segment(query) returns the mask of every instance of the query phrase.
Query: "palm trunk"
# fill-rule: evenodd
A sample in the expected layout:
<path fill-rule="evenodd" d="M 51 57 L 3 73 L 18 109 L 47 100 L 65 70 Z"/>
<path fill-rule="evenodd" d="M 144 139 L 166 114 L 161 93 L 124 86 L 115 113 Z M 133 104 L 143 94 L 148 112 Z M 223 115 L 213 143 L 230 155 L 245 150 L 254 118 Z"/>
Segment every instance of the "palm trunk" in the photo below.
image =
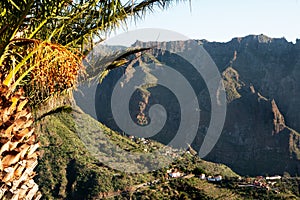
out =
<path fill-rule="evenodd" d="M 18 91 L 12 92 L 10 88 L 3 84 L 2 76 L 0 73 L 0 199 L 40 199 L 41 195 L 38 191 L 39 190 L 38 185 L 34 182 L 33 178 L 35 175 L 34 169 L 38 162 L 38 152 L 36 151 L 40 144 L 36 140 L 36 135 L 34 132 L 33 123 L 33 119 L 31 111 L 26 105 L 28 100 L 23 95 L 23 90 L 19 89 Z"/>

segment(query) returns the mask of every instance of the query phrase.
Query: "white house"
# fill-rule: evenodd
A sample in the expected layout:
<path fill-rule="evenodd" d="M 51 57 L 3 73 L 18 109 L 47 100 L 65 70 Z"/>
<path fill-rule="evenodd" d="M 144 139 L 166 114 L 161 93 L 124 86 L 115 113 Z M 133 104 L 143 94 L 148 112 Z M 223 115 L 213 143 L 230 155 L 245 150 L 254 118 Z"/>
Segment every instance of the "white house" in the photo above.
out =
<path fill-rule="evenodd" d="M 221 181 L 222 180 L 222 176 L 220 175 L 214 177 L 215 179 L 215 181 Z"/>
<path fill-rule="evenodd" d="M 213 182 L 218 182 L 222 180 L 222 176 L 220 175 L 219 175 L 212 177 L 213 176 L 209 176 L 208 175 L 207 180 Z"/>
<path fill-rule="evenodd" d="M 266 177 L 266 180 L 280 180 L 281 178 L 282 177 L 278 175 L 276 176 Z"/>
<path fill-rule="evenodd" d="M 211 177 L 213 176 L 208 176 L 207 179 L 209 181 L 215 182 L 215 178 Z"/>
<path fill-rule="evenodd" d="M 200 176 L 200 179 L 203 180 L 206 178 L 206 175 L 202 173 Z"/>
<path fill-rule="evenodd" d="M 169 176 L 173 178 L 177 178 L 182 176 L 182 174 L 181 173 L 177 171 L 178 172 L 175 172 L 169 173 Z"/>
<path fill-rule="evenodd" d="M 132 134 L 131 136 L 130 134 L 129 139 L 134 140 L 135 138 Z"/>

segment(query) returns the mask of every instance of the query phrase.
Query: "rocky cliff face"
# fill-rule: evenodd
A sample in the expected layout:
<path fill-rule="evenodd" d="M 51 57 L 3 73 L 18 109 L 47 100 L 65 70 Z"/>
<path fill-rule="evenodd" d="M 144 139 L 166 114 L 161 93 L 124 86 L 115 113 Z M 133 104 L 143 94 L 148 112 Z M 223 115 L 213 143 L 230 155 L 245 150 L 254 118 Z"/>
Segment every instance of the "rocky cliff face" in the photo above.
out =
<path fill-rule="evenodd" d="M 298 100 L 300 96 L 300 87 L 298 78 L 300 74 L 300 50 L 299 52 L 300 41 L 298 40 L 296 44 L 289 43 L 284 39 L 272 39 L 260 34 L 259 36 L 248 36 L 244 38 L 236 38 L 227 43 L 213 43 L 204 43 L 204 46 L 213 58 L 216 63 L 221 70 L 231 58 L 228 56 L 228 52 L 236 52 L 236 59 L 232 63 L 232 67 L 237 70 L 242 80 L 247 84 L 252 84 L 258 92 L 270 99 L 275 99 L 281 111 L 285 115 L 287 124 L 297 130 L 300 130 L 299 119 L 300 115 L 298 111 L 300 108 Z"/>
<path fill-rule="evenodd" d="M 281 132 L 285 127 L 285 123 L 283 115 L 281 114 L 277 106 L 275 101 L 273 99 L 271 102 L 272 107 L 272 111 L 274 115 L 273 123 L 274 125 L 273 134 L 277 134 Z"/>
<path fill-rule="evenodd" d="M 300 173 L 300 141 L 299 137 L 300 123 L 300 80 L 300 40 L 295 44 L 287 42 L 284 38 L 278 39 L 273 39 L 263 35 L 252 35 L 242 38 L 235 38 L 226 43 L 209 42 L 204 40 L 197 41 L 198 44 L 203 46 L 210 55 L 220 70 L 226 90 L 228 103 L 226 120 L 221 137 L 213 150 L 205 159 L 215 162 L 219 162 L 227 164 L 237 172 L 246 175 L 271 174 L 288 172 L 293 175 Z M 190 41 L 175 42 L 149 43 L 136 42 L 135 45 L 143 47 L 147 46 L 166 47 L 171 51 L 167 52 L 155 51 L 151 52 L 161 62 L 171 66 L 188 78 L 199 99 L 201 112 L 201 120 L 197 136 L 192 145 L 196 150 L 200 148 L 210 120 L 210 102 L 206 86 L 201 77 L 190 68 L 188 63 L 169 52 L 188 52 L 193 50 L 190 45 Z M 134 93 L 130 106 L 132 118 L 137 124 L 144 125 L 148 123 L 148 109 L 155 103 L 161 103 L 167 111 L 168 119 L 163 129 L 154 139 L 167 143 L 174 135 L 180 121 L 180 114 L 175 96 L 164 88 L 156 85 L 152 85 Z M 96 97 L 97 116 L 99 120 L 115 130 L 119 130 L 114 121 L 110 109 L 110 99 L 112 89 L 118 79 L 122 76 L 124 69 L 120 68 L 111 71 L 98 87 Z M 141 58 L 140 63 L 148 60 Z M 146 69 L 145 73 L 152 74 Z"/>

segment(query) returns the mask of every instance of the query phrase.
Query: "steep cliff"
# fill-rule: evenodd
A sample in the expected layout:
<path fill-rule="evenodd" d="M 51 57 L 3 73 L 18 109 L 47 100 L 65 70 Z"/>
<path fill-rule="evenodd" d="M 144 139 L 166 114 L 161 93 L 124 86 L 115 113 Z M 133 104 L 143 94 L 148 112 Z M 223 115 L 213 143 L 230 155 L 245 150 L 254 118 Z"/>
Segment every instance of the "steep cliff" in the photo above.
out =
<path fill-rule="evenodd" d="M 241 174 L 249 175 L 282 173 L 287 172 L 294 175 L 300 173 L 299 157 L 300 147 L 299 140 L 300 120 L 300 86 L 298 78 L 300 74 L 300 40 L 295 44 L 288 42 L 283 38 L 275 39 L 262 35 L 251 35 L 243 38 L 235 38 L 226 43 L 209 42 L 205 40 L 197 41 L 198 45 L 203 45 L 216 64 L 223 79 L 227 95 L 227 114 L 225 124 L 220 138 L 216 146 L 206 159 L 215 162 L 225 163 Z M 159 42 L 145 43 L 138 41 L 133 45 L 142 47 L 154 46 L 158 49 L 165 47 L 170 51 L 152 50 L 151 54 L 155 56 L 158 61 L 172 67 L 187 77 L 197 96 L 199 101 L 201 120 L 196 138 L 192 145 L 195 149 L 199 149 L 207 130 L 211 115 L 211 104 L 206 85 L 200 75 L 196 73 L 187 61 L 179 57 L 177 53 L 183 53 L 188 54 L 194 50 L 191 41 Z M 150 85 L 134 93 L 130 103 L 131 116 L 136 123 L 142 125 L 147 125 L 149 108 L 156 103 L 162 104 L 166 109 L 168 117 L 165 125 L 159 134 L 152 138 L 167 144 L 173 138 L 180 122 L 180 110 L 178 110 L 178 102 L 174 94 L 167 89 L 158 85 Z M 96 94 L 96 106 L 98 120 L 115 130 L 120 130 L 115 123 L 110 110 L 110 99 L 113 87 L 124 72 L 125 66 L 110 72 L 98 86 Z M 146 63 L 150 61 L 145 56 L 140 58 L 140 62 L 132 66 L 136 67 L 142 63 Z M 151 70 L 145 70 L 145 74 L 151 74 Z"/>

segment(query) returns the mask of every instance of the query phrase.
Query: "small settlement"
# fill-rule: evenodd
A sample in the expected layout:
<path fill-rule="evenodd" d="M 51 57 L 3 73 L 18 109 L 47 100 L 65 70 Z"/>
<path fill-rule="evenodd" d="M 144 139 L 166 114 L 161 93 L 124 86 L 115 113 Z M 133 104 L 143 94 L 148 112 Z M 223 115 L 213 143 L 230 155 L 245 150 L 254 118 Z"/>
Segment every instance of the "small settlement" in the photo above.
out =
<path fill-rule="evenodd" d="M 194 174 L 185 174 L 182 172 L 181 172 L 177 169 L 168 169 L 166 173 L 169 178 L 189 178 L 194 176 Z M 204 175 L 206 174 L 201 174 L 199 177 L 199 179 L 204 180 L 206 180 L 210 182 L 218 182 L 222 181 L 222 177 L 221 175 L 209 176 Z"/>
<path fill-rule="evenodd" d="M 262 188 L 268 190 L 272 190 L 277 193 L 279 193 L 279 191 L 277 187 L 276 189 L 276 184 L 280 181 L 282 177 L 278 175 L 274 176 L 267 176 L 265 177 L 261 176 L 257 176 L 256 178 L 248 178 L 242 179 L 238 186 L 239 187 L 249 187 Z"/>

